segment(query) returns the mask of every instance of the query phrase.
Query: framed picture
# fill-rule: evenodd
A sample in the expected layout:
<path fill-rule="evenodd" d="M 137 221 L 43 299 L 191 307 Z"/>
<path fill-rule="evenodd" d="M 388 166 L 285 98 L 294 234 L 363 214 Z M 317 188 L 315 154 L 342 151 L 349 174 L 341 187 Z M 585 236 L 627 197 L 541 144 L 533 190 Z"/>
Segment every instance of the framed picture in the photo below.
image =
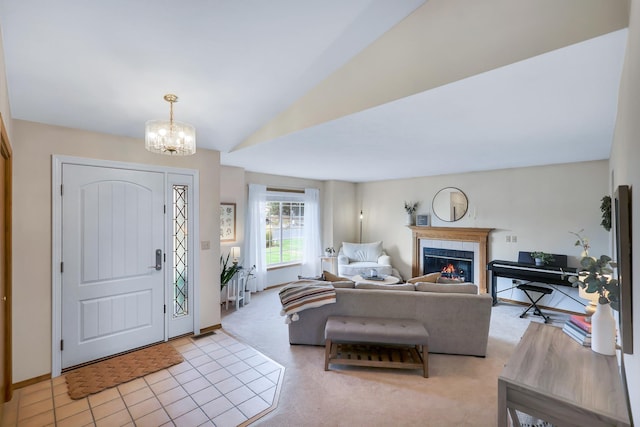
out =
<path fill-rule="evenodd" d="M 232 242 L 236 240 L 236 203 L 220 203 L 220 242 Z"/>
<path fill-rule="evenodd" d="M 633 325 L 632 306 L 632 262 L 631 221 L 631 211 L 630 190 L 627 185 L 620 185 L 615 192 L 615 227 L 616 257 L 618 277 L 620 292 L 620 302 L 619 323 L 622 351 L 627 354 L 633 354 L 633 333 L 632 329 Z"/>

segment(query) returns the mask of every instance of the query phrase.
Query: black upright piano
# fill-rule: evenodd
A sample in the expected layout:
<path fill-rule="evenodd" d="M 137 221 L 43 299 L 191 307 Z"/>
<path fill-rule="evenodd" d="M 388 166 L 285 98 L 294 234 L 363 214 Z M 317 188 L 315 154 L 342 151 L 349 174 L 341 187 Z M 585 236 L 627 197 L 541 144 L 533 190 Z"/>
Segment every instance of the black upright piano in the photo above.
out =
<path fill-rule="evenodd" d="M 523 252 L 519 252 L 518 262 L 498 260 L 494 260 L 488 263 L 487 268 L 491 274 L 491 292 L 493 300 L 493 305 L 497 304 L 497 278 L 501 277 L 522 280 L 529 282 L 533 282 L 566 286 L 573 286 L 569 281 L 569 276 L 577 276 L 577 268 L 567 268 L 567 256 L 553 254 L 554 260 L 548 264 L 543 266 L 536 266 L 529 252 Z"/>

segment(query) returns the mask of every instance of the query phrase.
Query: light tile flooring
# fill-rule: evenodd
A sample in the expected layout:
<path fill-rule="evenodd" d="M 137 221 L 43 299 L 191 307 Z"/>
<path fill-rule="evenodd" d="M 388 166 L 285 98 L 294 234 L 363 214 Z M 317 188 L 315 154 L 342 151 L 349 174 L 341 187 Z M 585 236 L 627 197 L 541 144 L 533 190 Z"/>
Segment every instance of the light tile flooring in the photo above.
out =
<path fill-rule="evenodd" d="M 70 400 L 64 376 L 41 382 L 15 391 L 13 399 L 5 404 L 2 425 L 8 427 L 62 426 L 66 427 L 79 426 L 229 426 L 246 425 L 273 409 L 277 403 L 285 369 L 251 347 L 218 330 L 215 334 L 195 340 L 188 338 L 182 338 L 171 342 L 186 360 L 182 363 L 79 400 Z"/>

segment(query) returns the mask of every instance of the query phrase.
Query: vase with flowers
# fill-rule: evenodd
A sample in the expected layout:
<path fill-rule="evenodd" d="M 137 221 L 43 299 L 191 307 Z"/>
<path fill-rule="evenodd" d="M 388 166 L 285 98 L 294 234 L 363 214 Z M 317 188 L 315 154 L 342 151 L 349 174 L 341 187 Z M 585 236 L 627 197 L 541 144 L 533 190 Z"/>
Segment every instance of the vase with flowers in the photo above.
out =
<path fill-rule="evenodd" d="M 602 255 L 598 258 L 589 256 L 589 240 L 581 235 L 582 229 L 578 232 L 570 232 L 578 238 L 574 246 L 581 246 L 583 250 L 581 255 L 580 268 L 577 276 L 573 276 L 568 279 L 574 286 L 578 286 L 588 294 L 597 294 L 598 298 L 597 308 L 591 319 L 592 325 L 592 350 L 598 353 L 609 355 L 614 355 L 616 346 L 616 323 L 611 309 L 619 310 L 619 281 L 613 277 L 614 269 L 616 265 L 608 255 Z"/>
<path fill-rule="evenodd" d="M 410 226 L 415 224 L 415 213 L 416 213 L 419 202 L 406 202 L 405 200 L 404 204 L 404 208 L 407 214 L 407 220 L 406 224 Z"/>

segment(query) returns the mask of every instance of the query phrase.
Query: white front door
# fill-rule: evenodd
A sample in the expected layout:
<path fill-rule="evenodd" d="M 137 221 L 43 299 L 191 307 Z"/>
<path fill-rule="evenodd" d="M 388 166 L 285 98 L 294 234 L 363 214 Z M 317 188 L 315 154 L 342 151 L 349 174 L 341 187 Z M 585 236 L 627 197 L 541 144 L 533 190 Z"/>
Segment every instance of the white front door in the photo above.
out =
<path fill-rule="evenodd" d="M 164 173 L 71 164 L 62 165 L 62 277 L 61 281 L 62 315 L 61 329 L 62 369 L 71 366 L 164 340 L 164 229 Z"/>

